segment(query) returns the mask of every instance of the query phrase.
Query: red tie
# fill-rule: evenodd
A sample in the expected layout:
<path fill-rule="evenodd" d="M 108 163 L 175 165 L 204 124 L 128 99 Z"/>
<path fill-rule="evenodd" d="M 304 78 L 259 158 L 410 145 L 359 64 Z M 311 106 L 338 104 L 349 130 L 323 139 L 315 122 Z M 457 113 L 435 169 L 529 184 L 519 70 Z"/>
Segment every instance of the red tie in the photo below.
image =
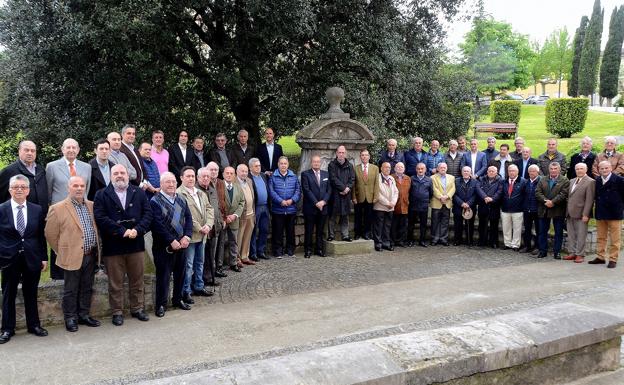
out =
<path fill-rule="evenodd" d="M 510 180 L 510 183 L 508 189 L 508 196 L 511 197 L 512 195 L 513 190 L 514 180 Z"/>
<path fill-rule="evenodd" d="M 364 166 L 363 175 L 365 182 L 368 178 L 367 167 L 366 163 Z"/>

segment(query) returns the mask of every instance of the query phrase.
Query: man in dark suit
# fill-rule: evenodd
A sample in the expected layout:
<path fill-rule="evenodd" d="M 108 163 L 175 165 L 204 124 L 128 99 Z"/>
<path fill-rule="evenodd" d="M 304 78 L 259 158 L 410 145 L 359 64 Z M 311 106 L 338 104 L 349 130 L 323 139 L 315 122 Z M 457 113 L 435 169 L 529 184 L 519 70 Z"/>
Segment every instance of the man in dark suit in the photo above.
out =
<path fill-rule="evenodd" d="M 91 183 L 89 191 L 87 195 L 88 199 L 92 201 L 94 199 L 96 192 L 106 187 L 110 182 L 110 171 L 114 164 L 113 162 L 109 161 L 110 147 L 110 143 L 105 139 L 101 139 L 96 142 L 95 153 L 96 157 L 89 162 L 91 166 Z"/>
<path fill-rule="evenodd" d="M 511 249 L 514 251 L 519 251 L 521 243 L 523 219 L 524 200 L 526 199 L 526 195 L 524 194 L 526 181 L 518 176 L 519 170 L 515 164 L 511 164 L 508 169 L 507 179 L 503 181 L 502 189 L 501 210 L 501 218 L 505 249 Z"/>
<path fill-rule="evenodd" d="M 261 170 L 266 176 L 270 176 L 277 167 L 278 160 L 283 154 L 282 145 L 275 143 L 275 136 L 273 128 L 268 127 L 265 131 L 265 142 L 258 147 L 257 152 L 257 157 L 259 158 L 261 165 Z"/>
<path fill-rule="evenodd" d="M 231 166 L 235 167 L 240 164 L 248 165 L 250 159 L 256 156 L 256 152 L 254 146 L 248 143 L 249 135 L 247 131 L 243 129 L 240 129 L 237 136 L 238 143 L 234 143 L 232 147 L 232 153 L 233 159 L 235 164 L 231 165 Z"/>
<path fill-rule="evenodd" d="M 476 209 L 478 200 L 477 189 L 478 182 L 472 177 L 472 171 L 470 166 L 464 166 L 461 173 L 463 177 L 455 179 L 456 191 L 453 197 L 453 211 L 455 246 L 463 244 L 463 238 L 464 228 L 466 228 L 466 242 L 469 247 L 474 245 L 474 226 Z M 466 220 L 466 227 L 464 227 L 464 221 L 463 212 L 469 208 L 474 214 L 471 218 Z"/>
<path fill-rule="evenodd" d="M 150 320 L 144 310 L 144 234 L 150 230 L 152 218 L 152 210 L 145 194 L 140 188 L 129 184 L 129 178 L 125 166 L 118 164 L 111 168 L 111 183 L 105 188 L 96 193 L 94 203 L 94 216 L 99 229 L 102 243 L 102 257 L 108 276 L 109 303 L 113 314 L 112 323 L 116 326 L 120 326 L 124 323 L 123 314 L 123 295 L 124 275 L 128 275 L 130 308 L 132 316 L 142 321 Z"/>
<path fill-rule="evenodd" d="M 0 203 L 10 199 L 9 185 L 9 181 L 12 176 L 20 174 L 28 177 L 30 188 L 29 193 L 27 198 L 28 202 L 34 203 L 40 205 L 45 215 L 48 209 L 48 188 L 45 169 L 42 165 L 36 164 L 37 147 L 32 141 L 25 140 L 20 143 L 18 149 L 18 159 L 9 165 L 0 172 Z"/>
<path fill-rule="evenodd" d="M 250 254 L 249 259 L 256 262 L 260 259 L 269 259 L 266 252 L 266 246 L 269 232 L 270 214 L 270 204 L 271 200 L 269 194 L 269 182 L 267 176 L 261 172 L 261 161 L 257 158 L 251 158 L 249 165 L 250 173 L 247 180 L 251 182 L 253 189 L 255 211 L 255 225 L 252 233 L 250 245 Z"/>
<path fill-rule="evenodd" d="M 218 133 L 215 137 L 215 144 L 213 148 L 209 151 L 208 156 L 209 160 L 215 162 L 219 167 L 219 177 L 221 177 L 224 169 L 229 166 L 235 165 L 234 157 L 232 152 L 227 146 L 227 138 L 224 133 Z"/>
<path fill-rule="evenodd" d="M 514 163 L 518 168 L 520 177 L 523 179 L 529 179 L 529 175 L 528 170 L 529 166 L 535 164 L 539 166 L 537 159 L 531 157 L 531 149 L 528 147 L 523 147 L 522 154 L 520 158 L 514 161 Z"/>
<path fill-rule="evenodd" d="M 477 139 L 472 139 L 470 142 L 470 151 L 465 152 L 460 163 L 460 168 L 463 169 L 463 167 L 468 166 L 472 169 L 472 179 L 478 179 L 482 177 L 486 174 L 487 170 L 487 156 L 485 153 L 478 150 L 478 143 Z"/>
<path fill-rule="evenodd" d="M 46 243 L 44 232 L 44 214 L 40 206 L 26 201 L 29 191 L 29 181 L 26 176 L 19 174 L 10 178 L 9 183 L 10 200 L 0 204 L 0 259 L 1 267 L 5 267 L 2 271 L 2 323 L 0 333 L 0 344 L 7 343 L 15 333 L 16 319 L 15 301 L 17 293 L 18 284 L 22 281 L 22 287 L 28 332 L 40 337 L 47 336 L 47 331 L 41 327 L 37 307 L 37 292 L 41 271 L 46 269 L 47 265 Z"/>
<path fill-rule="evenodd" d="M 193 159 L 194 164 L 192 165 L 197 171 L 201 168 L 206 166 L 208 162 L 206 154 L 204 150 L 204 139 L 200 136 L 198 136 L 193 139 L 192 146 L 193 152 L 195 156 Z"/>
<path fill-rule="evenodd" d="M 322 257 L 326 256 L 324 248 L 324 227 L 328 212 L 327 204 L 331 196 L 331 189 L 328 172 L 320 169 L 321 165 L 321 159 L 319 155 L 313 155 L 311 159 L 311 169 L 304 171 L 301 175 L 301 179 L 303 194 L 303 211 L 305 227 L 305 236 L 304 247 L 305 251 L 304 258 L 310 258 L 312 251 L 312 236 L 315 230 L 316 232 L 315 254 Z"/>
<path fill-rule="evenodd" d="M 183 167 L 188 166 L 195 167 L 197 164 L 196 157 L 192 146 L 188 146 L 188 133 L 185 131 L 180 131 L 179 138 L 177 143 L 171 145 L 168 150 L 169 154 L 169 171 L 173 173 L 176 177 L 177 184 L 181 184 L 180 173 Z"/>
<path fill-rule="evenodd" d="M 122 139 L 122 144 L 119 151 L 125 155 L 136 172 L 136 178 L 131 182 L 135 185 L 142 187 L 145 173 L 138 150 L 134 145 L 136 137 L 136 128 L 134 125 L 126 124 L 122 129 L 121 133 Z"/>
<path fill-rule="evenodd" d="M 587 165 L 589 172 L 586 174 L 592 179 L 595 177 L 592 172 L 593 165 L 596 159 L 596 154 L 591 151 L 593 146 L 592 140 L 588 135 L 581 140 L 581 151 L 571 156 L 570 165 L 567 172 L 567 176 L 569 180 L 573 180 L 576 176 L 576 171 L 575 166 L 579 163 L 583 163 Z"/>

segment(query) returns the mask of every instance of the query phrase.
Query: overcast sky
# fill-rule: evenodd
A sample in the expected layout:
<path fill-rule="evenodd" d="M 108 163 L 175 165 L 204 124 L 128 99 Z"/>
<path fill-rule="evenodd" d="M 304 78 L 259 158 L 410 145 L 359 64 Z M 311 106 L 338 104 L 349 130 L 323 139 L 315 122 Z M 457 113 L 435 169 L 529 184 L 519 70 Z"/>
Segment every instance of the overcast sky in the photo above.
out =
<path fill-rule="evenodd" d="M 530 40 L 542 43 L 552 31 L 566 26 L 572 41 L 575 30 L 579 26 L 582 15 L 590 17 L 593 8 L 594 0 L 484 0 L 485 11 L 497 20 L 505 21 L 511 24 L 514 31 L 529 35 Z M 456 50 L 458 44 L 462 42 L 466 33 L 470 30 L 471 21 L 454 20 L 447 28 L 447 45 L 451 50 Z M 615 6 L 624 5 L 624 0 L 601 0 L 601 6 L 605 9 L 602 42 L 603 49 L 608 37 L 608 31 L 611 14 Z M 475 0 L 468 0 L 465 9 L 474 8 Z"/>

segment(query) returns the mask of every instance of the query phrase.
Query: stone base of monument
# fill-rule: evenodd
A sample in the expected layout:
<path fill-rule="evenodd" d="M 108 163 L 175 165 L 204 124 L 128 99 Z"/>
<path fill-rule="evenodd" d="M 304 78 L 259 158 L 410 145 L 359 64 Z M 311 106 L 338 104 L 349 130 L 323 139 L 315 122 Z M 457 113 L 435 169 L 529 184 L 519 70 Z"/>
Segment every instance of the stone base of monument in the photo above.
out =
<path fill-rule="evenodd" d="M 326 251 L 327 255 L 332 256 L 338 256 L 357 255 L 366 254 L 370 253 L 374 251 L 374 242 L 371 240 L 358 239 L 351 242 L 337 241 L 326 241 Z"/>
<path fill-rule="evenodd" d="M 498 384 L 503 385 L 550 385 L 567 383 L 596 373 L 615 370 L 620 367 L 620 349 L 623 320 L 613 315 L 575 304 L 563 303 L 494 317 L 447 328 L 422 331 L 349 343 L 212 369 L 151 381 L 149 385 L 165 385 L 182 383 L 226 385 L 235 383 L 241 385 L 264 384 L 282 385 L 295 384 L 422 385 L 429 384 L 462 385 Z"/>

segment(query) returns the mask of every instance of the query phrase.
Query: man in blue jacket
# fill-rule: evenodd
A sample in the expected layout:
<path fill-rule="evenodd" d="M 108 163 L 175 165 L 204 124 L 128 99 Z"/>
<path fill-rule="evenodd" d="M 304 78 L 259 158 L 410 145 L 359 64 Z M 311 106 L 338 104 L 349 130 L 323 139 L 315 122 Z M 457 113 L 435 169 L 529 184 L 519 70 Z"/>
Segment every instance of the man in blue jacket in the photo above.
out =
<path fill-rule="evenodd" d="M 473 179 L 478 179 L 486 174 L 487 168 L 487 158 L 486 154 L 478 150 L 478 143 L 477 139 L 472 139 L 470 142 L 470 151 L 465 152 L 460 163 L 460 166 L 463 170 L 463 167 L 468 166 L 472 169 L 472 175 Z"/>
<path fill-rule="evenodd" d="M 301 190 L 298 178 L 291 169 L 289 171 L 289 162 L 287 156 L 282 156 L 278 161 L 278 170 L 272 174 L 269 184 L 269 193 L 272 203 L 271 209 L 273 230 L 272 234 L 273 248 L 273 253 L 276 258 L 281 259 L 284 254 L 284 230 L 286 233 L 286 254 L 289 257 L 294 257 L 295 241 L 295 222 L 297 210 L 297 204 L 301 197 Z"/>
<path fill-rule="evenodd" d="M 319 155 L 314 155 L 311 159 L 311 169 L 304 171 L 301 175 L 301 182 L 303 193 L 303 211 L 305 227 L 305 240 L 304 245 L 305 253 L 304 257 L 308 259 L 311 255 L 313 247 L 312 242 L 313 233 L 316 232 L 316 241 L 314 247 L 314 253 L 319 256 L 325 257 L 323 232 L 328 211 L 327 204 L 331 196 L 331 189 L 329 181 L 329 175 L 327 171 L 321 170 L 321 159 Z"/>
<path fill-rule="evenodd" d="M 428 247 L 425 241 L 429 204 L 430 200 L 433 195 L 433 190 L 431 178 L 426 175 L 426 165 L 420 162 L 416 167 L 417 174 L 411 178 L 411 183 L 409 199 L 408 235 L 409 246 L 415 246 L 414 231 L 415 223 L 419 221 L 420 235 L 418 244 L 422 247 Z"/>
<path fill-rule="evenodd" d="M 473 245 L 474 227 L 477 200 L 478 196 L 476 191 L 478 182 L 472 178 L 470 166 L 464 166 L 461 171 L 462 177 L 455 180 L 456 186 L 453 198 L 454 232 L 455 238 L 454 246 L 463 244 L 464 221 L 463 212 L 469 208 L 474 214 L 470 219 L 465 220 L 467 224 L 467 233 L 466 242 L 469 247 Z"/>
<path fill-rule="evenodd" d="M 430 149 L 427 155 L 427 169 L 428 175 L 432 175 L 436 173 L 438 164 L 445 161 L 445 154 L 439 151 L 440 145 L 438 140 L 432 140 L 430 144 Z"/>
<path fill-rule="evenodd" d="M 405 165 L 405 172 L 408 176 L 412 177 L 416 175 L 416 166 L 420 163 L 427 164 L 427 153 L 423 149 L 423 139 L 420 137 L 415 137 L 412 142 L 413 148 L 408 151 L 404 153 Z"/>
<path fill-rule="evenodd" d="M 105 188 L 96 193 L 94 201 L 94 216 L 101 236 L 102 246 L 102 254 L 108 277 L 109 302 L 113 314 L 112 323 L 116 326 L 120 326 L 124 323 L 123 314 L 123 295 L 124 275 L 128 275 L 130 308 L 132 316 L 142 321 L 150 320 L 144 310 L 144 234 L 150 230 L 152 219 L 152 211 L 144 191 L 138 187 L 129 184 L 129 176 L 125 165 L 117 164 L 111 168 L 111 183 Z"/>
<path fill-rule="evenodd" d="M 503 183 L 502 192 L 501 217 L 505 249 L 511 249 L 514 251 L 519 251 L 521 242 L 521 238 L 523 218 L 524 201 L 526 197 L 524 193 L 524 186 L 526 181 L 519 176 L 519 169 L 514 163 L 508 166 L 508 174 Z"/>
<path fill-rule="evenodd" d="M 502 181 L 495 166 L 489 166 L 485 177 L 481 178 L 477 188 L 477 193 L 480 199 L 478 203 L 479 227 L 479 246 L 483 247 L 488 246 L 494 248 L 498 248 L 498 227 L 500 216 L 500 201 L 502 193 Z"/>

